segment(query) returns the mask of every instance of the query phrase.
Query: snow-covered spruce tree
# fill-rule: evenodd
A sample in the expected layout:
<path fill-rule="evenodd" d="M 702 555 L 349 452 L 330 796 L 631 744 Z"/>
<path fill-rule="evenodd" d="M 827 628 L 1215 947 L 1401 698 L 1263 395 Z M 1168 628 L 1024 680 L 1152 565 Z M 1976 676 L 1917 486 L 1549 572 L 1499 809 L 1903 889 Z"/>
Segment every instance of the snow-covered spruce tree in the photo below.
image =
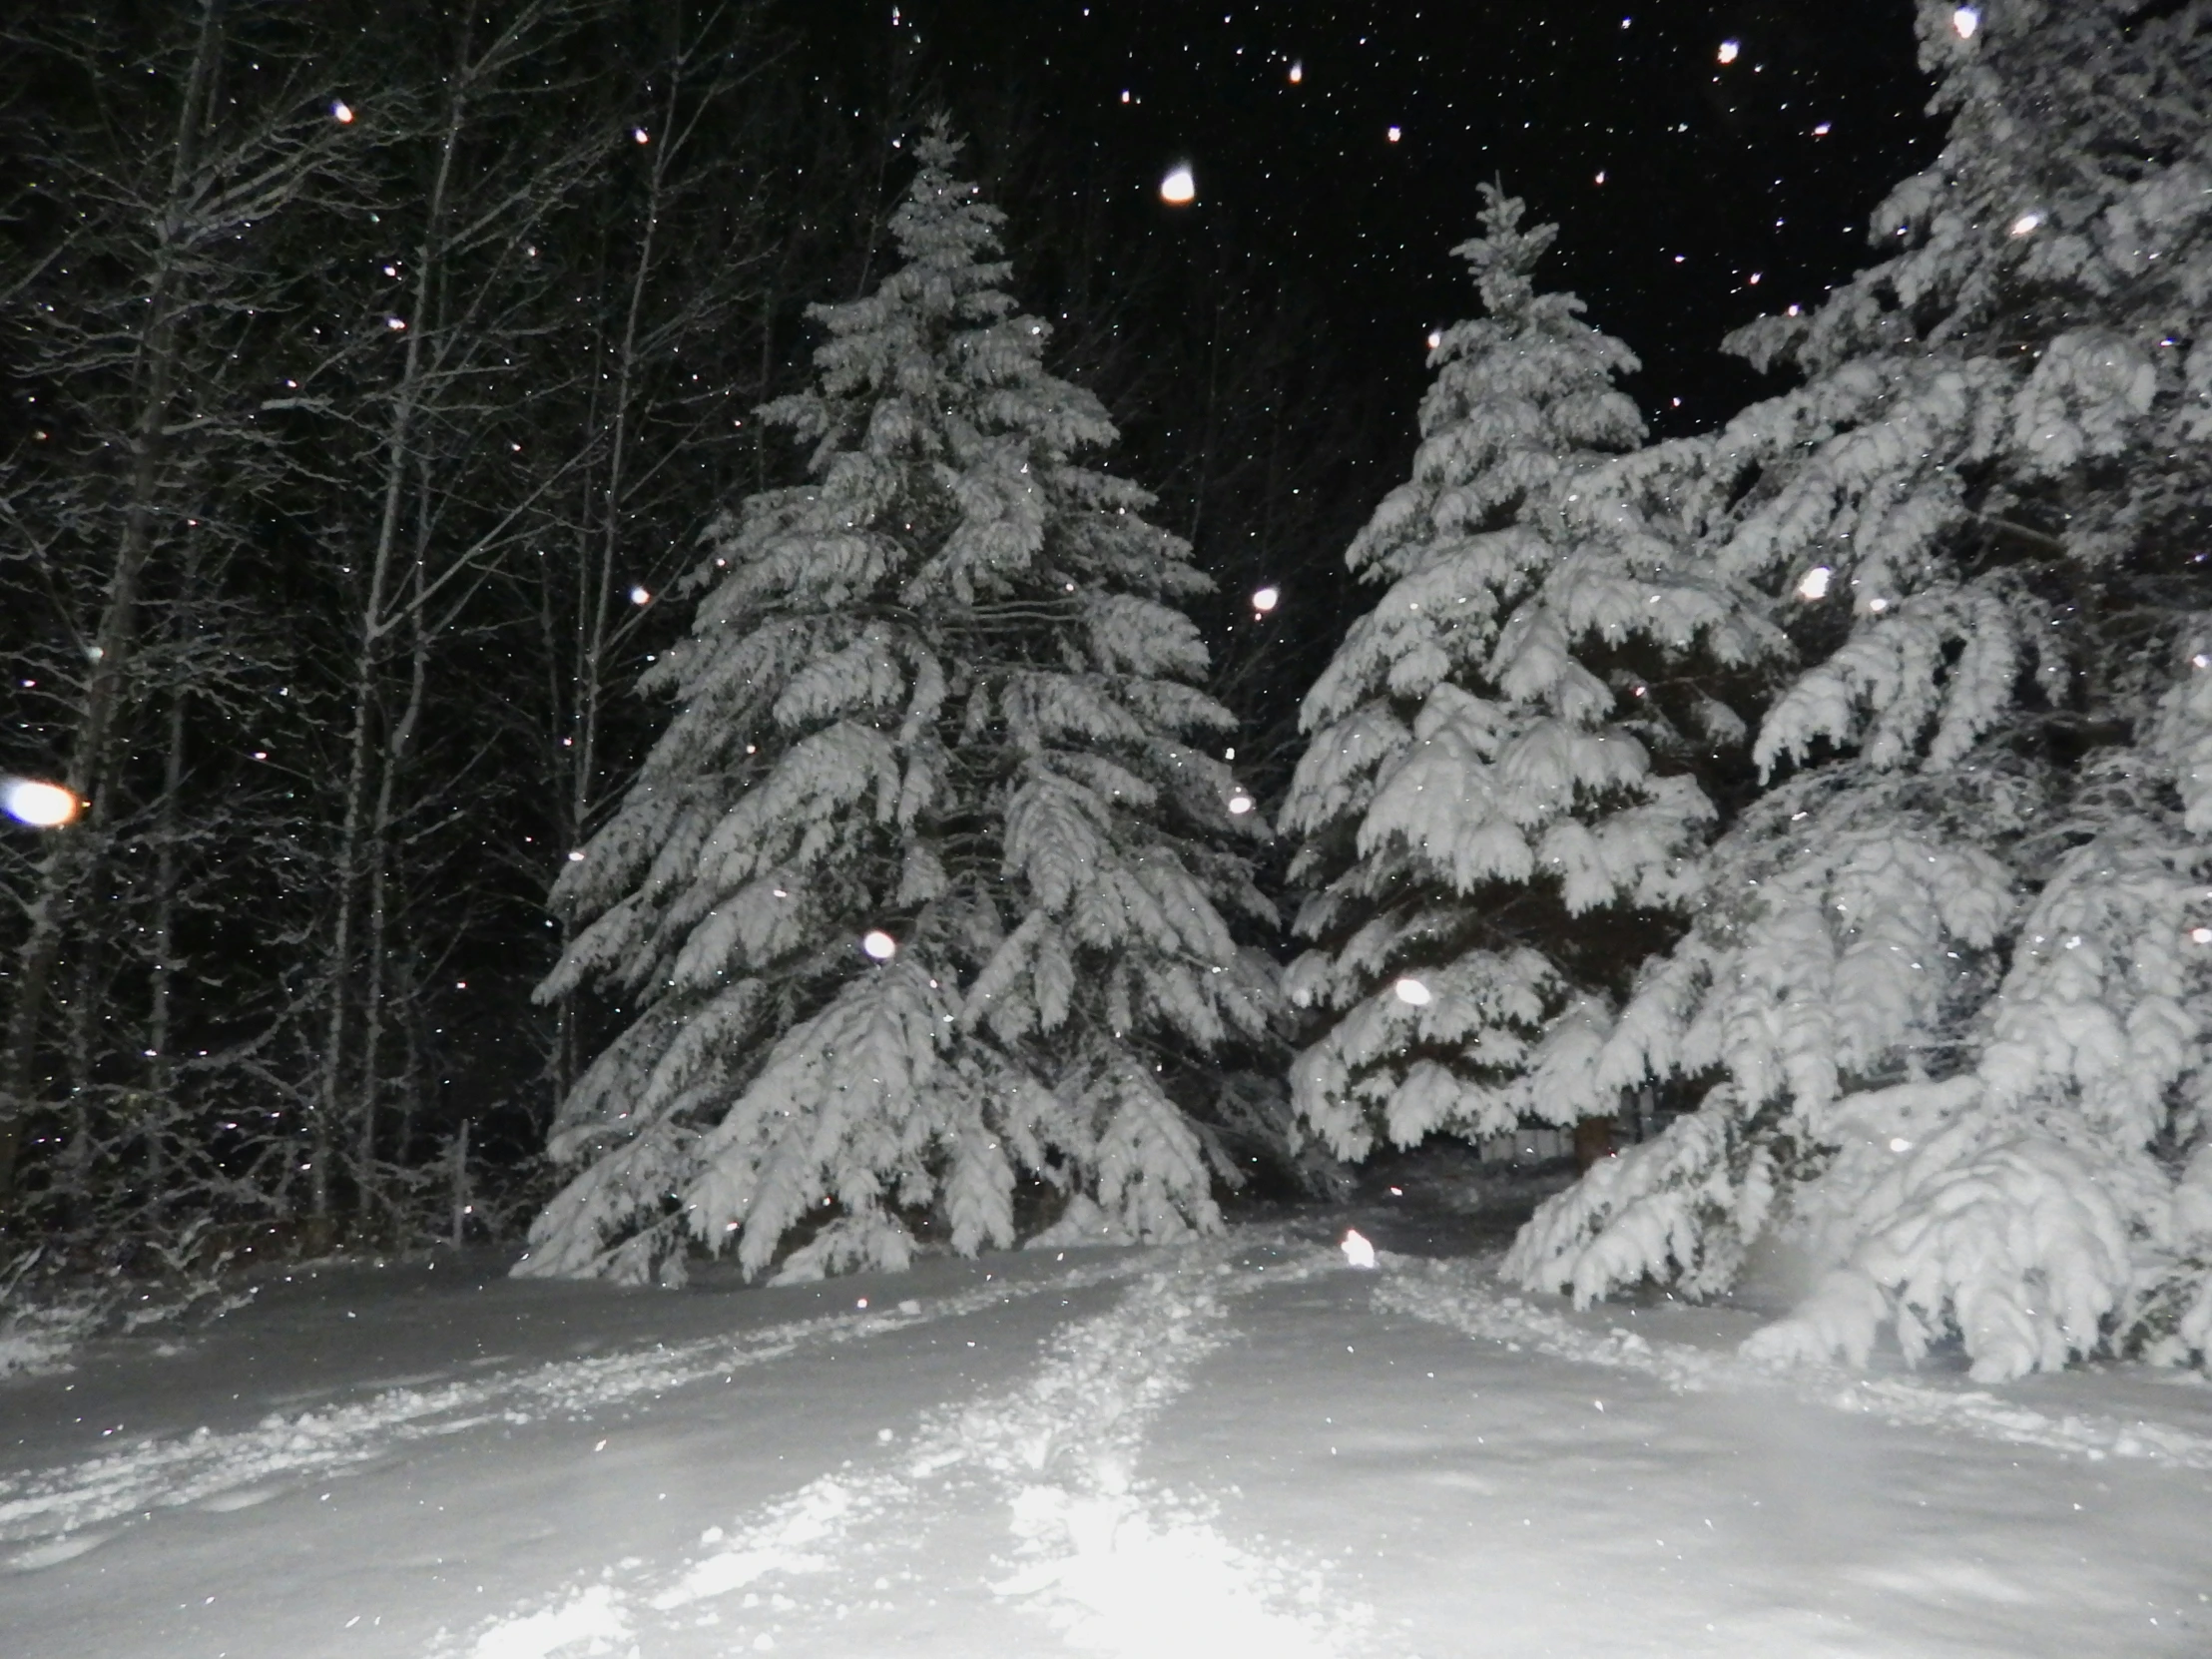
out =
<path fill-rule="evenodd" d="M 820 308 L 819 388 L 766 411 L 815 447 L 811 484 L 756 494 L 710 532 L 705 595 L 691 633 L 651 677 L 680 707 L 618 812 L 567 869 L 555 899 L 589 921 L 542 990 L 549 997 L 594 978 L 617 986 L 630 1022 L 575 1086 L 553 1127 L 553 1154 L 583 1167 L 537 1221 L 521 1273 L 672 1278 L 693 1240 L 759 1272 L 803 1222 L 820 1224 L 783 1268 L 790 1277 L 907 1262 L 923 1215 L 961 1252 L 1013 1241 L 1016 1178 L 1036 1174 L 1071 1190 L 1069 1226 L 1150 1239 L 1217 1225 L 1206 1138 L 1163 1086 L 1175 1056 L 1263 1033 L 1274 991 L 1265 957 L 1239 949 L 1222 909 L 1273 917 L 1251 882 L 1227 769 L 1184 740 L 1229 722 L 1193 685 L 1207 653 L 1176 601 L 1206 588 L 1183 543 L 1144 520 L 1144 492 L 1078 461 L 1116 436 L 1097 400 L 1044 370 L 1045 323 L 1017 313 L 991 253 L 1000 216 L 952 174 L 958 148 L 938 131 L 917 144 L 918 172 L 892 223 L 901 263 L 867 298 Z"/>
<path fill-rule="evenodd" d="M 1694 931 L 1646 974 L 1600 1065 L 1705 1090 L 1697 1110 L 1538 1212 L 1506 1265 L 1523 1283 L 1591 1298 L 1650 1276 L 1696 1293 L 1727 1287 L 1763 1229 L 1795 1241 L 1818 1278 L 1797 1314 L 1753 1340 L 1763 1354 L 1863 1358 L 1887 1324 L 1911 1358 L 1955 1335 L 1981 1379 L 2003 1379 L 2102 1349 L 2201 1361 L 2212 1342 L 2212 1157 L 2205 1109 L 2212 974 L 2212 7 L 2129 8 L 2094 0 L 1992 0 L 1976 9 L 1923 1 L 1922 47 L 1952 125 L 1940 158 L 1891 196 L 1875 229 L 1897 252 L 1807 315 L 1764 319 L 1732 342 L 1754 361 L 1799 369 L 1802 388 L 1749 409 L 1713 439 L 1700 514 L 1722 572 L 1765 589 L 1809 663 L 1765 713 L 1754 751 L 1772 786 L 1716 846 Z"/>
<path fill-rule="evenodd" d="M 1538 291 L 1531 277 L 1555 231 L 1522 228 L 1522 203 L 1489 189 L 1481 236 L 1456 251 L 1473 269 L 1486 314 L 1440 335 L 1410 480 L 1388 495 L 1346 555 L 1363 579 L 1390 584 L 1305 699 L 1302 721 L 1311 738 L 1281 817 L 1304 840 L 1291 877 L 1309 890 L 1297 928 L 1312 944 L 1289 972 L 1290 996 L 1332 1022 L 1295 1063 L 1293 1099 L 1301 1120 L 1342 1157 L 1362 1157 L 1382 1137 L 1404 1147 L 1437 1130 L 1478 1137 L 1529 1123 L 1569 1124 L 1612 1112 L 1621 1081 L 1596 1064 L 1630 968 L 1677 929 L 1713 812 L 1690 761 L 1746 734 L 1715 690 L 1781 641 L 1677 551 L 1635 408 L 1614 381 L 1636 365 L 1626 347 L 1585 323 L 1573 296 Z"/>

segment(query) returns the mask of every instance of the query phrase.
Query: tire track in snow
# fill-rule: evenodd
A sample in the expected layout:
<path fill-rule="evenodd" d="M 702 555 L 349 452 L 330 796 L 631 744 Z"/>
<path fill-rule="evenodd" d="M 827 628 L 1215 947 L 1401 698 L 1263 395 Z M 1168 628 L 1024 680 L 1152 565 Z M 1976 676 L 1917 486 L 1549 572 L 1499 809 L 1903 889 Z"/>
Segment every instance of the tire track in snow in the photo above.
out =
<path fill-rule="evenodd" d="M 811 1576 L 833 1575 L 830 1590 L 847 1599 L 867 1557 L 910 1546 L 929 1516 L 965 1512 L 955 1496 L 979 1493 L 1006 1506 L 1011 1534 L 1006 1574 L 990 1586 L 1001 1600 L 1039 1616 L 1073 1648 L 1125 1659 L 1221 1659 L 1222 1654 L 1267 1653 L 1271 1659 L 1319 1659 L 1339 1652 L 1369 1616 L 1363 1607 L 1331 1598 L 1318 1566 L 1262 1557 L 1233 1544 L 1216 1529 L 1214 1504 L 1154 1487 L 1135 1473 L 1147 1432 L 1163 1408 L 1189 1386 L 1198 1364 L 1230 1340 L 1229 1305 L 1240 1294 L 1342 1268 L 1334 1251 L 1305 1253 L 1277 1270 L 1240 1273 L 1230 1258 L 1254 1241 L 1183 1248 L 1180 1260 L 1144 1276 L 1110 1311 L 1072 1324 L 1047 1343 L 1042 1363 L 1015 1386 L 926 1414 L 904 1456 L 888 1467 L 823 1476 L 763 1509 L 731 1534 L 713 1528 L 692 1560 L 619 1587 L 602 1579 L 543 1607 L 495 1621 L 463 1645 L 448 1639 L 432 1649 L 446 1659 L 538 1659 L 587 1650 L 651 1656 L 657 1634 L 725 1620 L 710 1604 L 744 1590 L 747 1603 L 718 1635 L 732 1649 L 774 1647 L 778 1632 L 823 1609 L 800 1600 Z"/>
<path fill-rule="evenodd" d="M 1037 1295 L 1123 1280 L 1144 1270 L 1141 1259 L 1124 1259 L 1018 1283 L 1001 1282 L 880 1312 L 847 1312 L 785 1322 L 745 1333 L 563 1361 L 431 1386 L 391 1386 L 360 1402 L 295 1413 L 275 1412 L 251 1429 L 217 1434 L 208 1430 L 148 1441 L 35 1473 L 0 1476 L 0 1543 L 44 1538 L 45 1542 L 7 1557 L 6 1565 L 29 1571 L 82 1552 L 58 1535 L 182 1506 L 239 1507 L 259 1499 L 258 1487 L 332 1473 L 380 1458 L 400 1446 L 490 1423 L 518 1425 L 549 1418 L 586 1416 L 595 1409 L 665 1392 L 806 1352 L 883 1336 L 942 1320 L 968 1316 Z"/>
<path fill-rule="evenodd" d="M 2108 1457 L 2148 1460 L 2188 1469 L 2212 1469 L 2212 1439 L 2175 1426 L 2090 1412 L 2051 1415 L 1978 1388 L 1947 1388 L 1933 1381 L 1868 1377 L 1834 1366 L 1772 1365 L 1675 1342 L 1653 1341 L 1616 1325 L 1604 1334 L 1499 1290 L 1493 1265 L 1429 1261 L 1423 1274 L 1404 1267 L 1401 1258 L 1378 1286 L 1374 1298 L 1381 1307 L 1478 1339 L 1525 1347 L 1549 1357 L 1651 1376 L 1675 1392 L 1780 1387 L 1807 1402 L 1905 1425 L 1954 1430 L 1992 1441 L 2033 1445 L 2098 1460 Z"/>

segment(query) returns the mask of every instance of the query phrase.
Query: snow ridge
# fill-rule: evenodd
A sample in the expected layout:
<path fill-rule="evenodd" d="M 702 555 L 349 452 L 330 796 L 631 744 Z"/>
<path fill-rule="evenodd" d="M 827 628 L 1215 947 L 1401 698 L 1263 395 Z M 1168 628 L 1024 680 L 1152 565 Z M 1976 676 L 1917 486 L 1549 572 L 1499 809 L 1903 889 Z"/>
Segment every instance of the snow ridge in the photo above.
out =
<path fill-rule="evenodd" d="M 664 1392 L 814 1349 L 874 1338 L 940 1320 L 964 1317 L 1032 1296 L 1114 1282 L 1143 1270 L 1142 1258 L 1095 1264 L 1026 1283 L 992 1282 L 965 1292 L 880 1312 L 845 1313 L 785 1322 L 741 1334 L 572 1360 L 430 1387 L 393 1387 L 356 1403 L 292 1414 L 274 1413 L 249 1430 L 220 1434 L 206 1431 L 129 1446 L 54 1469 L 0 1477 L 0 1542 L 65 1532 L 164 1508 L 210 1502 L 266 1482 L 309 1477 L 365 1463 L 406 1442 L 463 1430 L 491 1420 L 515 1425 L 549 1417 L 581 1415 L 599 1407 Z M 51 1544 L 9 1561 L 18 1566 L 45 1564 Z"/>
<path fill-rule="evenodd" d="M 1934 1380 L 1865 1377 L 1832 1365 L 1764 1361 L 1752 1355 L 1711 1351 L 1685 1343 L 1649 1340 L 1616 1324 L 1605 1331 L 1499 1291 L 1495 1263 L 1431 1262 L 1425 1275 L 1394 1272 L 1378 1284 L 1374 1297 L 1381 1307 L 1482 1340 L 1528 1348 L 1556 1359 L 1649 1375 L 1677 1393 L 1729 1388 L 1784 1388 L 1806 1402 L 1882 1417 L 1894 1424 L 1951 1430 L 1994 1441 L 2035 1445 L 2096 1460 L 2108 1457 L 2138 1458 L 2180 1468 L 2212 1470 L 2212 1438 L 2169 1425 L 2092 1413 L 2052 1415 L 1979 1388 L 1950 1388 Z"/>

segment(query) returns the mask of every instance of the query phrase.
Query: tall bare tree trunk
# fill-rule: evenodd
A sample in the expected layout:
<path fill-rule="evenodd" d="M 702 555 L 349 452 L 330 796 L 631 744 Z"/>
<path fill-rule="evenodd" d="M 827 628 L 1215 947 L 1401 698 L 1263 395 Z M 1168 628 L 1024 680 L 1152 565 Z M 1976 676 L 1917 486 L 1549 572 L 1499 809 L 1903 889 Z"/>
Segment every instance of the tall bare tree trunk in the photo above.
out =
<path fill-rule="evenodd" d="M 361 883 L 377 689 L 386 635 L 395 622 L 390 609 L 407 480 L 416 459 L 413 434 L 424 396 L 428 326 L 437 298 L 444 220 L 471 89 L 468 24 L 465 20 L 454 72 L 448 77 L 445 116 L 411 283 L 414 310 L 389 415 L 382 501 L 355 643 L 347 769 L 335 861 L 335 890 L 326 970 L 328 1003 L 308 1133 L 310 1215 L 325 1222 L 332 1214 L 331 1170 L 346 1057 L 355 914 Z"/>
<path fill-rule="evenodd" d="M 370 867 L 360 1088 L 357 1125 L 356 1178 L 359 1217 L 371 1223 L 378 1200 L 375 1166 L 379 1105 L 382 1089 L 381 1052 L 386 1010 L 385 954 L 389 943 L 392 847 L 397 784 L 408 760 L 425 699 L 430 632 L 427 614 L 427 564 L 431 531 L 427 481 L 417 495 L 417 525 L 410 604 L 411 651 L 407 701 L 384 747 L 368 852 Z"/>
<path fill-rule="evenodd" d="M 58 1185 L 67 1228 L 85 1228 L 90 1221 L 90 1172 L 93 1159 L 95 1039 L 93 1012 L 97 997 L 97 958 L 88 943 L 73 959 L 74 982 L 68 1004 L 68 1131 L 63 1150 L 62 1178 Z"/>
<path fill-rule="evenodd" d="M 640 330 L 652 282 L 670 170 L 677 156 L 685 60 L 680 44 L 671 52 L 661 122 L 661 138 L 650 167 L 644 226 L 637 243 L 608 396 L 611 415 L 603 483 L 587 490 L 587 514 L 582 524 L 580 569 L 588 573 L 577 616 L 572 669 L 575 703 L 566 748 L 569 758 L 568 837 L 570 845 L 581 845 L 598 805 L 597 784 L 627 477 L 641 359 Z M 558 1008 L 552 1069 L 555 1101 L 565 1096 L 574 1076 L 577 1042 L 573 999 L 564 998 Z M 597 431 L 600 377 L 596 376 L 588 407 L 591 429 Z M 573 919 L 563 918 L 561 941 L 564 951 L 573 936 Z"/>
<path fill-rule="evenodd" d="M 176 1114 L 176 1065 L 171 1049 L 172 1006 L 181 869 L 179 846 L 185 765 L 187 692 L 180 686 L 171 698 L 166 743 L 163 792 L 157 812 L 154 913 L 146 1048 L 150 1059 L 144 1126 L 145 1213 L 149 1224 L 158 1229 L 164 1218 L 168 1177 L 166 1137 Z M 188 564 L 188 589 L 193 574 Z"/>

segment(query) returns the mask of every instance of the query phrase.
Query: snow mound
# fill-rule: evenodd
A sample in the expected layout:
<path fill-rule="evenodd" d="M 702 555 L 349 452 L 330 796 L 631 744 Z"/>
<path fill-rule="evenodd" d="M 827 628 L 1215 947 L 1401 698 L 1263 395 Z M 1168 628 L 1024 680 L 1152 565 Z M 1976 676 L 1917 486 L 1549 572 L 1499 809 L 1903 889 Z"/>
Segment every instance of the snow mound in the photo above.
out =
<path fill-rule="evenodd" d="M 1017 1491 L 1012 1504 L 1016 1535 L 1045 1556 L 993 1587 L 1000 1595 L 1038 1597 L 1051 1624 L 1078 1650 L 1141 1659 L 1220 1659 L 1221 1655 L 1266 1654 L 1272 1659 L 1317 1659 L 1338 1649 L 1304 1610 L 1270 1606 L 1273 1570 L 1194 1518 L 1147 1511 L 1143 1504 L 1128 1498 L 1076 1498 L 1060 1487 L 1036 1486 Z"/>
<path fill-rule="evenodd" d="M 471 1659 L 550 1659 L 561 1654 L 599 1654 L 613 1652 L 628 1638 L 629 1624 L 609 1587 L 601 1585 L 588 1588 L 564 1603 L 519 1620 L 503 1623 L 483 1633 L 471 1650 Z"/>

